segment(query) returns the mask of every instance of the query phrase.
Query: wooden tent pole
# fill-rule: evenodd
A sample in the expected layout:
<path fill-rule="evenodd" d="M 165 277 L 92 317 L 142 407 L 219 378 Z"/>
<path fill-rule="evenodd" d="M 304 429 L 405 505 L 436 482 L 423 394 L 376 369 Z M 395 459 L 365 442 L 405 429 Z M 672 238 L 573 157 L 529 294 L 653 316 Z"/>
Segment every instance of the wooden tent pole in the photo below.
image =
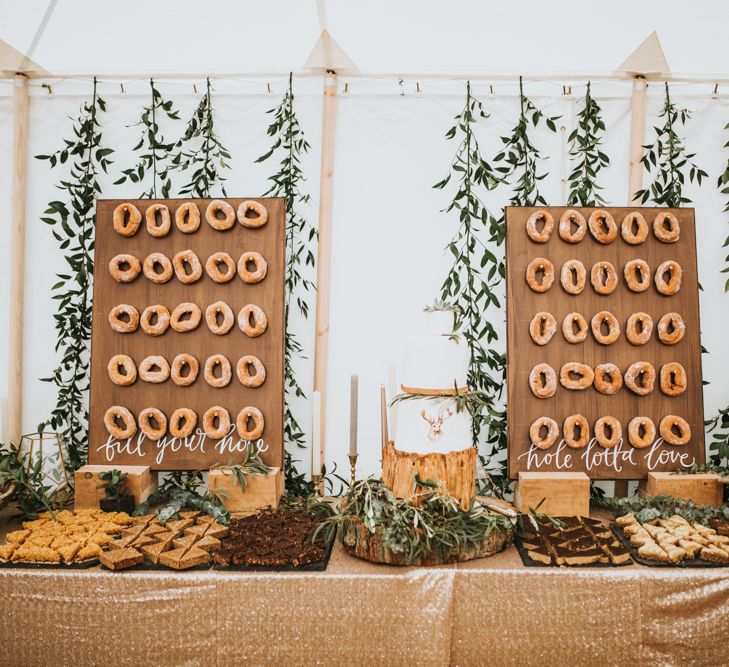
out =
<path fill-rule="evenodd" d="M 633 88 L 631 100 L 631 120 L 628 187 L 627 202 L 632 203 L 637 203 L 634 197 L 635 193 L 642 189 L 644 167 L 641 161 L 643 154 L 643 146 L 645 139 L 646 106 L 647 96 L 647 82 L 642 78 L 636 78 L 633 83 Z"/>

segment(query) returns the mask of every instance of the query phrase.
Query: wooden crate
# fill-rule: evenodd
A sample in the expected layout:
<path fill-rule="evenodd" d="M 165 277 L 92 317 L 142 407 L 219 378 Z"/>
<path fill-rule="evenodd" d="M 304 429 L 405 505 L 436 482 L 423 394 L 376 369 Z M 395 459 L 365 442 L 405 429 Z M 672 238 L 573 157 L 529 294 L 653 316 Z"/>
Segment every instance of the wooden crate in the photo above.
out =
<path fill-rule="evenodd" d="M 86 465 L 75 471 L 74 479 L 75 487 L 75 507 L 78 509 L 99 507 L 99 502 L 104 496 L 104 490 L 96 487 L 103 482 L 97 477 L 100 472 L 116 469 L 127 473 L 126 486 L 129 495 L 134 496 L 136 506 L 146 501 L 148 497 L 158 489 L 158 475 L 156 471 L 152 471 L 149 466 L 113 465 Z"/>
<path fill-rule="evenodd" d="M 686 500 L 690 500 L 698 504 L 719 505 L 723 504 L 723 483 L 719 475 L 712 473 L 681 475 L 657 472 L 648 474 L 647 480 L 641 481 L 639 485 L 639 495 L 647 496 L 665 495 Z"/>
<path fill-rule="evenodd" d="M 208 487 L 210 491 L 224 492 L 223 503 L 226 509 L 232 512 L 248 511 L 268 507 L 276 508 L 283 493 L 284 487 L 284 477 L 280 468 L 274 467 L 268 475 L 255 475 L 248 478 L 245 491 L 241 488 L 230 471 L 215 469 L 208 472 Z"/>
<path fill-rule="evenodd" d="M 531 508 L 544 513 L 554 516 L 572 516 L 576 515 L 589 516 L 590 480 L 584 472 L 558 472 L 552 473 L 530 472 L 519 472 L 515 498 L 515 504 L 518 511 L 527 513 Z"/>

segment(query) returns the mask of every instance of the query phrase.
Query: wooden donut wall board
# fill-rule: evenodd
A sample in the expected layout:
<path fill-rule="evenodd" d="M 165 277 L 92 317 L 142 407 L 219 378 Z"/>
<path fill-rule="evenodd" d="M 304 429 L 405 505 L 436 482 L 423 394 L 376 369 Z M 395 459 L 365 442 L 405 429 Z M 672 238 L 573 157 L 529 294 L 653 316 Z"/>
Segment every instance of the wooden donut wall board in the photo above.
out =
<path fill-rule="evenodd" d="M 705 460 L 702 376 L 694 209 L 606 208 L 619 227 L 616 241 L 601 245 L 588 231 L 581 242 L 570 244 L 559 236 L 559 219 L 567 207 L 506 207 L 508 435 L 508 475 L 515 480 L 519 472 L 584 472 L 592 479 L 644 479 L 652 471 L 670 471 Z M 624 385 L 617 394 L 604 395 L 591 386 L 584 390 L 568 390 L 559 383 L 560 369 L 566 362 L 579 362 L 591 366 L 612 362 L 624 373 L 631 364 L 645 360 L 654 366 L 657 376 L 653 392 L 639 397 Z M 659 387 L 660 366 L 670 362 L 679 362 L 687 372 L 687 390 L 679 396 L 664 396 Z M 611 345 L 598 344 L 589 327 L 592 316 L 604 309 L 614 314 L 620 323 L 620 337 Z M 679 415 L 689 423 L 692 436 L 687 445 L 671 446 L 660 439 L 659 424 L 665 415 Z M 681 290 L 671 296 L 663 296 L 654 285 L 655 269 L 666 260 L 676 260 L 682 268 Z M 536 398 L 529 385 L 529 372 L 539 363 L 549 363 L 557 375 L 557 392 L 550 398 Z M 525 277 L 529 262 L 541 256 L 554 264 L 554 283 L 548 291 L 541 293 L 531 290 Z M 566 416 L 582 414 L 589 424 L 590 440 L 585 448 L 570 449 L 562 440 L 562 426 Z M 656 424 L 656 439 L 650 447 L 637 449 L 628 444 L 628 422 L 636 416 L 647 416 Z M 646 344 L 634 347 L 625 336 L 625 324 L 630 315 L 639 311 L 651 315 L 654 333 Z M 611 295 L 599 295 L 589 281 L 592 266 L 603 259 L 613 264 L 618 275 L 618 286 Z M 657 337 L 658 320 L 669 311 L 681 314 L 686 326 L 685 338 L 675 345 L 664 345 Z M 587 273 L 585 289 L 576 296 L 565 291 L 560 282 L 561 266 L 571 258 L 583 262 Z M 639 293 L 629 290 L 622 272 L 626 262 L 634 259 L 644 259 L 650 267 L 651 288 Z M 532 447 L 529 426 L 541 416 L 554 418 L 560 431 L 555 443 L 547 449 Z M 648 238 L 640 245 L 629 245 L 620 235 L 620 224 L 630 211 L 640 211 L 648 224 Z M 607 415 L 615 417 L 622 425 L 622 440 L 613 448 L 603 448 L 594 439 L 595 420 Z M 548 344 L 541 346 L 532 341 L 529 326 L 533 316 L 542 310 L 554 315 L 558 329 Z M 544 209 L 554 217 L 554 230 L 546 244 L 533 241 L 525 230 L 530 214 Z M 674 243 L 660 242 L 653 233 L 653 220 L 660 211 L 671 211 L 680 223 L 680 239 Z M 562 334 L 562 319 L 570 312 L 582 313 L 588 324 L 587 340 L 578 344 L 569 344 Z M 595 209 L 576 208 L 587 219 Z"/>
<path fill-rule="evenodd" d="M 216 440 L 200 437 L 204 412 L 213 406 L 227 408 L 233 426 L 238 412 L 247 405 L 259 408 L 265 419 L 262 458 L 270 467 L 283 465 L 285 202 L 284 198 L 252 199 L 266 206 L 269 222 L 258 228 L 246 228 L 237 221 L 229 230 L 217 231 L 206 222 L 205 215 L 210 199 L 97 200 L 91 365 L 89 464 L 147 465 L 157 470 L 201 470 L 217 462 L 225 464 L 242 460 L 245 449 L 233 428 L 231 438 Z M 136 418 L 144 408 L 158 407 L 168 419 L 177 408 L 191 408 L 198 416 L 196 435 L 173 439 L 168 430 L 166 437 L 157 441 L 141 438 L 139 429 L 130 440 L 113 440 L 104 425 L 104 414 L 114 404 L 128 408 Z M 108 264 L 117 254 L 132 254 L 142 263 L 150 253 L 161 252 L 170 258 L 187 248 L 195 252 L 204 269 L 199 281 L 185 285 L 175 277 L 163 284 L 156 284 L 140 273 L 131 283 L 119 283 L 112 278 Z M 148 355 L 162 355 L 171 365 L 176 355 L 188 352 L 199 361 L 198 377 L 190 386 L 179 386 L 170 379 L 157 384 L 136 380 L 130 387 L 113 384 L 106 366 L 115 354 L 129 355 L 137 365 Z M 109 312 L 120 303 L 134 306 L 141 315 L 147 306 L 162 304 L 172 313 L 176 305 L 187 302 L 197 303 L 202 312 L 201 323 L 192 331 L 181 333 L 169 328 L 160 336 L 147 335 L 140 327 L 132 333 L 113 332 L 108 319 Z M 267 261 L 267 274 L 261 282 L 247 285 L 237 274 L 229 283 L 216 283 L 205 273 L 205 260 L 215 252 L 227 252 L 236 263 L 245 251 L 258 251 Z M 246 388 L 236 376 L 236 361 L 245 355 L 256 355 L 266 368 L 266 380 L 260 387 Z M 113 229 L 113 210 L 125 201 L 137 206 L 143 217 L 135 235 L 125 238 Z M 207 306 L 221 300 L 231 307 L 236 322 L 226 335 L 214 335 L 204 321 Z M 232 378 L 227 387 L 213 388 L 204 379 L 205 361 L 213 354 L 222 354 L 231 362 Z M 237 314 L 247 304 L 259 305 L 269 320 L 264 334 L 251 338 L 238 327 Z M 173 221 L 168 235 L 157 239 L 147 232 L 144 215 L 147 208 L 156 203 L 168 205 Z M 200 211 L 201 224 L 195 233 L 182 233 L 175 224 L 175 211 L 185 202 L 193 202 Z M 234 210 L 247 198 L 225 198 Z"/>

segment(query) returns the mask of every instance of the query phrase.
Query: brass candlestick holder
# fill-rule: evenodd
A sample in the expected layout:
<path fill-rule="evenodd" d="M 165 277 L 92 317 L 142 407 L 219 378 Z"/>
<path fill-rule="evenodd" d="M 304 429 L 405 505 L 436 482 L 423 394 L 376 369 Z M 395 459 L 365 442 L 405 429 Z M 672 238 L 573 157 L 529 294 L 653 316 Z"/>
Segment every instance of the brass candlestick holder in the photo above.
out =
<path fill-rule="evenodd" d="M 323 489 L 322 487 L 323 483 L 323 476 L 320 474 L 312 474 L 312 481 L 313 485 L 314 495 L 321 498 Z"/>
<path fill-rule="evenodd" d="M 351 452 L 348 456 L 350 463 L 350 472 L 351 476 L 350 487 L 354 486 L 356 479 L 356 466 L 358 458 L 358 453 L 351 454 Z"/>

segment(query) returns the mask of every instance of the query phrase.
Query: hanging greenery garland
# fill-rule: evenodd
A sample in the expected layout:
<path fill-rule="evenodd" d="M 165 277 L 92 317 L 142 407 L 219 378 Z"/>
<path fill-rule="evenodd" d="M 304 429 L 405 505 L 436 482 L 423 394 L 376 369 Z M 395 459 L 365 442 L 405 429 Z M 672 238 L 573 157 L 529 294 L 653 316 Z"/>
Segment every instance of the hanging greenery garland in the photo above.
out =
<path fill-rule="evenodd" d="M 719 177 L 717 182 L 717 186 L 720 190 L 721 194 L 725 195 L 729 195 L 729 158 L 724 171 Z M 721 271 L 721 273 L 729 273 L 729 255 L 727 255 L 724 261 L 726 266 Z M 729 212 L 729 197 L 723 210 L 724 213 Z M 727 236 L 722 247 L 727 248 L 729 245 L 729 236 Z M 724 288 L 725 292 L 729 291 L 729 278 L 727 278 Z M 729 141 L 724 144 L 724 148 L 729 147 Z M 729 129 L 729 123 L 724 128 L 725 130 Z"/>

